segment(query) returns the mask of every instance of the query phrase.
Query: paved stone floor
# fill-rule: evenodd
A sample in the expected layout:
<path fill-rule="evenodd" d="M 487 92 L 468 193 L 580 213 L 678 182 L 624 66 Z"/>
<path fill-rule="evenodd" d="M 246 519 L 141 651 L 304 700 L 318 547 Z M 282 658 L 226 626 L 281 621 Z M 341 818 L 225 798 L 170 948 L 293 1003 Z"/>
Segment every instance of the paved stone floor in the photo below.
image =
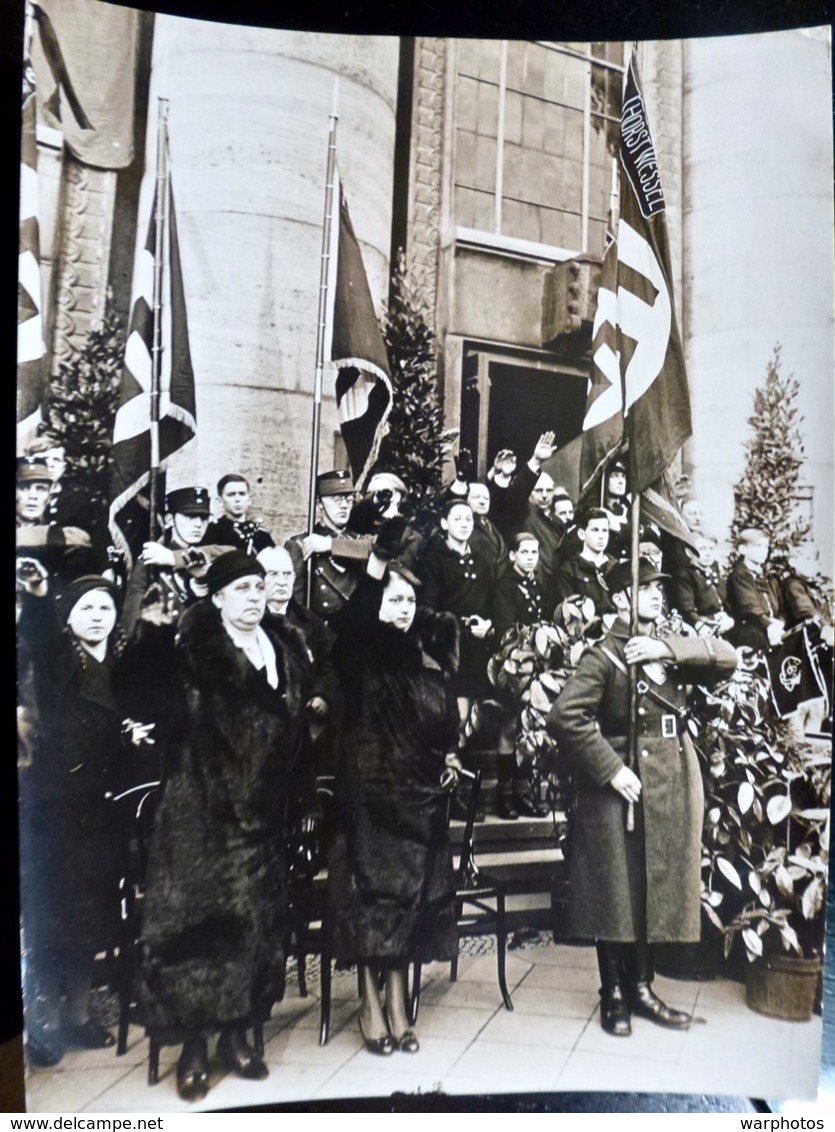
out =
<path fill-rule="evenodd" d="M 349 972 L 334 975 L 330 1041 L 323 1049 L 318 1046 L 319 1011 L 318 976 L 309 977 L 309 997 L 300 998 L 295 980 L 265 1029 L 268 1080 L 251 1083 L 225 1074 L 213 1060 L 210 1093 L 200 1108 L 220 1109 L 304 1100 L 388 1096 L 395 1092 L 464 1095 L 566 1091 L 648 1092 L 729 1094 L 742 1097 L 813 1098 L 817 1087 L 821 1018 L 799 1023 L 767 1019 L 747 1009 L 743 986 L 727 980 L 699 983 L 656 978 L 655 989 L 672 1005 L 694 1012 L 699 1021 L 686 1033 L 671 1032 L 637 1019 L 630 1039 L 615 1039 L 603 1033 L 599 1025 L 596 965 L 593 948 L 559 946 L 544 937 L 532 940 L 508 955 L 508 981 L 515 1010 L 504 1009 L 497 986 L 495 955 L 471 953 L 461 958 L 457 983 L 450 983 L 448 966 L 435 964 L 424 969 L 418 1026 L 421 1052 L 380 1058 L 365 1051 L 357 1026 L 356 976 Z M 179 1111 L 191 1108 L 177 1098 L 174 1072 L 177 1048 L 162 1050 L 160 1083 L 151 1089 L 146 1083 L 147 1045 L 140 1027 L 131 1027 L 128 1054 L 117 1058 L 112 1050 L 68 1053 L 56 1069 L 28 1072 L 27 1110 L 57 1112 Z"/>

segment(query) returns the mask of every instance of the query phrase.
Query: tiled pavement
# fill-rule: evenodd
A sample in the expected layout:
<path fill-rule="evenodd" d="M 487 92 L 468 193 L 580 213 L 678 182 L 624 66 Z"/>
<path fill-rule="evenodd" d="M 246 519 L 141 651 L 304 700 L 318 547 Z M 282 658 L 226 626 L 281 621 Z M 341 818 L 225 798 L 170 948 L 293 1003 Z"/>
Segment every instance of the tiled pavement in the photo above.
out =
<path fill-rule="evenodd" d="M 462 957 L 457 984 L 449 982 L 447 965 L 425 967 L 417 1031 L 422 1045 L 419 1054 L 376 1057 L 364 1049 L 356 1021 L 356 976 L 348 972 L 334 975 L 331 1035 L 327 1047 L 318 1047 L 318 983 L 309 977 L 309 997 L 301 999 L 293 985 L 265 1028 L 266 1060 L 271 1072 L 265 1082 L 249 1082 L 215 1071 L 203 1109 L 220 1109 L 303 1100 L 387 1096 L 394 1092 L 464 1094 L 572 1091 L 703 1093 L 775 1098 L 812 1098 L 816 1092 L 822 1019 L 799 1023 L 768 1019 L 747 1010 L 743 986 L 726 980 L 703 983 L 655 979 L 655 990 L 672 1005 L 694 1012 L 701 1021 L 682 1034 L 635 1019 L 631 1039 L 617 1039 L 604 1034 L 599 1026 L 596 963 L 593 949 L 543 943 L 508 955 L 508 977 L 514 1012 L 504 1010 L 497 986 L 494 954 Z M 147 1086 L 147 1044 L 139 1027 L 131 1027 L 128 1054 L 118 1059 L 112 1050 L 68 1053 L 57 1069 L 30 1071 L 27 1084 L 28 1111 L 57 1112 L 179 1111 L 193 1108 L 177 1098 L 174 1074 L 177 1048 L 162 1050 L 160 1084 Z"/>

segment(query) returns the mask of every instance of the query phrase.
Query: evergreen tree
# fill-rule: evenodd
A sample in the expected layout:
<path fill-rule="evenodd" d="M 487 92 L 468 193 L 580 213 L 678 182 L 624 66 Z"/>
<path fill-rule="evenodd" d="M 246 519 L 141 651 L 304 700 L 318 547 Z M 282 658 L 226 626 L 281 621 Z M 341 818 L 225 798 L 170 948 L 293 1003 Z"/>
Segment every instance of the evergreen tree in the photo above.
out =
<path fill-rule="evenodd" d="M 798 520 L 796 513 L 797 490 L 805 451 L 799 427 L 802 421 L 796 405 L 800 385 L 792 375 L 785 377 L 781 374 L 781 347 L 778 342 L 768 365 L 764 384 L 754 393 L 754 411 L 748 422 L 754 432 L 746 445 L 746 463 L 744 471 L 735 489 L 735 506 L 731 534 L 733 543 L 741 530 L 750 527 L 760 528 L 768 535 L 771 545 L 771 562 L 779 569 L 784 566 L 790 550 L 805 539 L 809 526 Z"/>
<path fill-rule="evenodd" d="M 81 488 L 88 496 L 92 512 L 97 514 L 102 524 L 109 499 L 113 429 L 124 357 L 123 323 L 108 304 L 101 324 L 89 333 L 83 345 L 69 362 L 61 362 L 58 373 L 52 380 L 48 394 L 46 431 L 65 449 L 67 467 L 64 476 L 68 486 Z"/>
<path fill-rule="evenodd" d="M 405 514 L 424 534 L 432 527 L 442 488 L 444 454 L 458 433 L 445 429 L 435 361 L 435 339 L 429 324 L 425 292 L 407 266 L 402 248 L 393 271 L 391 290 L 383 331 L 392 378 L 393 402 L 388 421 L 388 431 L 382 442 L 374 470 L 392 472 L 403 480 L 410 492 L 404 507 Z"/>

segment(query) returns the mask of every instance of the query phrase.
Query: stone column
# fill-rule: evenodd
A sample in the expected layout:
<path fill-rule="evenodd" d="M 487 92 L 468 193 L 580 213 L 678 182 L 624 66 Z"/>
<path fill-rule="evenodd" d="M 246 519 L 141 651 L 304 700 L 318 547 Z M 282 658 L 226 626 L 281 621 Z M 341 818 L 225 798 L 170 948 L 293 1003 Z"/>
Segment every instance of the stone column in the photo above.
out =
<path fill-rule="evenodd" d="M 157 16 L 155 24 L 148 129 L 146 178 L 139 215 L 147 216 L 154 163 L 157 95 L 170 99 L 169 128 L 173 180 L 186 291 L 191 347 L 197 385 L 198 437 L 170 463 L 169 487 L 196 481 L 212 488 L 221 474 L 238 470 L 250 478 L 258 509 L 277 540 L 302 528 L 306 519 L 317 306 L 329 116 L 338 75 L 338 159 L 342 180 L 378 312 L 388 287 L 398 45 L 396 38 L 314 35 Z M 332 467 L 336 416 L 330 395 L 322 421 L 320 468 Z"/>

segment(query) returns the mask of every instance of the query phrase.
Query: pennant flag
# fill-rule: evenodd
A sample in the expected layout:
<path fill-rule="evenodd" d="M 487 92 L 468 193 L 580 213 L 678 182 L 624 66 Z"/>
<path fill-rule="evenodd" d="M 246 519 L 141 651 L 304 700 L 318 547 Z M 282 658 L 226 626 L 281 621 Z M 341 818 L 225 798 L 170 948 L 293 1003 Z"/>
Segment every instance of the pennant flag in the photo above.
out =
<path fill-rule="evenodd" d="M 778 715 L 783 718 L 793 713 L 804 701 L 828 695 L 828 687 L 806 626 L 801 625 L 785 634 L 781 643 L 768 651 L 766 658 L 770 678 L 772 697 Z"/>
<path fill-rule="evenodd" d="M 156 197 L 155 192 L 146 244 L 137 254 L 133 285 L 133 305 L 128 331 L 119 399 L 114 425 L 110 531 L 116 545 L 125 555 L 129 569 L 143 541 L 157 534 L 149 530 L 147 489 L 150 479 L 151 455 L 151 388 L 154 323 L 153 293 Z M 167 214 L 163 230 L 162 279 L 159 316 L 161 353 L 159 423 L 160 467 L 164 468 L 169 457 L 192 439 L 196 432 L 196 410 L 194 378 L 188 338 L 185 297 L 177 235 L 173 190 L 169 182 Z"/>
<path fill-rule="evenodd" d="M 339 423 L 356 489 L 361 489 L 376 459 L 391 408 L 393 394 L 385 345 L 375 312 L 359 246 L 352 226 L 348 209 L 337 173 L 334 192 L 339 204 L 338 221 L 331 224 L 328 270 L 328 312 L 326 320 L 325 356 L 336 372 L 336 397 Z"/>
<path fill-rule="evenodd" d="M 43 359 L 45 352 L 42 311 L 42 295 L 39 254 L 38 186 L 36 136 L 36 100 L 34 72 L 28 59 L 24 63 L 22 111 L 18 300 L 18 340 L 17 357 L 18 367 L 17 414 L 19 443 L 24 444 L 32 437 L 41 418 L 41 409 L 46 387 Z"/>
<path fill-rule="evenodd" d="M 689 395 L 680 336 L 675 316 L 665 202 L 634 54 L 627 70 L 621 117 L 620 166 L 620 210 L 616 239 L 610 236 L 604 256 L 592 341 L 592 376 L 582 439 L 581 472 L 582 495 L 589 498 L 598 489 L 605 467 L 617 453 L 626 461 L 630 490 L 642 493 L 642 509 L 646 517 L 674 536 L 692 544 L 694 537 L 679 509 L 666 471 L 692 430 Z"/>

